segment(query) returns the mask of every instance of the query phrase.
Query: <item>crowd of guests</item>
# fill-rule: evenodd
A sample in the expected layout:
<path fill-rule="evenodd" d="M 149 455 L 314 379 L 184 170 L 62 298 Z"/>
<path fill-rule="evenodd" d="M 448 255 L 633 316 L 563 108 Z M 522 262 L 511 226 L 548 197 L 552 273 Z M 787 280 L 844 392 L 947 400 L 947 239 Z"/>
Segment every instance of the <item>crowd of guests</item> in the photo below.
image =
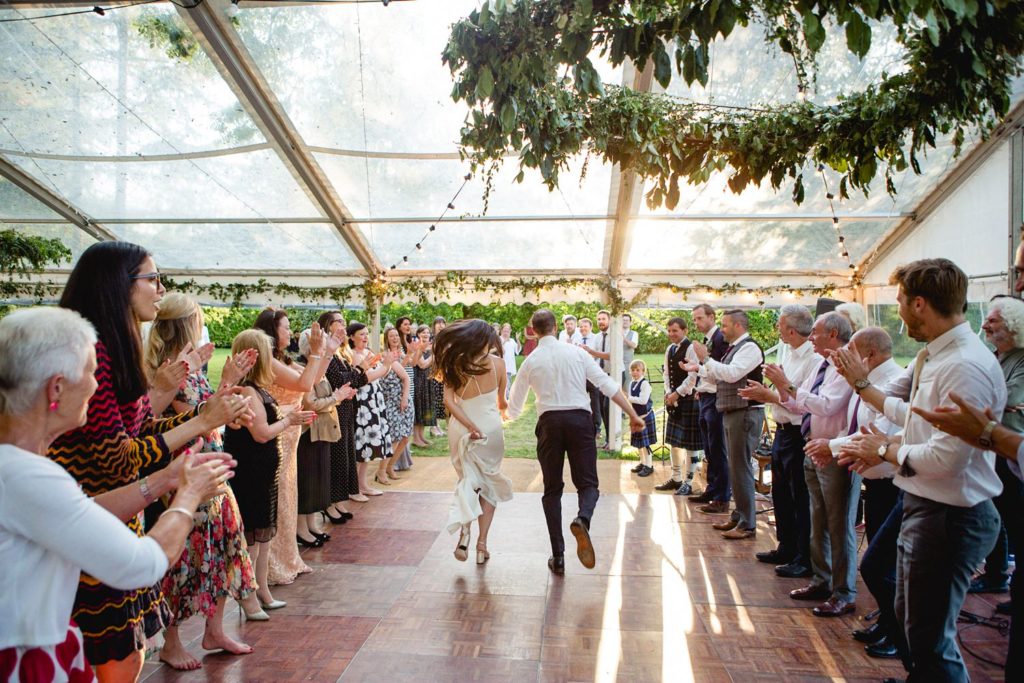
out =
<path fill-rule="evenodd" d="M 302 547 L 320 547 L 332 537 L 328 525 L 342 525 L 354 517 L 349 502 L 367 503 L 412 465 L 409 444 L 428 445 L 424 434 L 445 419 L 442 386 L 433 378 L 431 344 L 444 319 L 427 328 L 401 318 L 384 336 L 381 353 L 370 352 L 367 326 L 329 310 L 300 335 L 298 350 L 291 354 L 292 330 L 285 310 L 268 308 L 234 339 L 216 390 L 205 373 L 214 348 L 203 340 L 203 311 L 191 296 L 166 292 L 153 259 L 141 246 L 105 241 L 85 250 L 71 273 L 58 307 L 19 310 L 0 321 L 0 564 L 13 573 L 0 587 L 0 664 L 3 680 L 135 681 L 141 671 L 145 648 L 162 632 L 160 658 L 176 669 L 196 669 L 202 664 L 186 651 L 177 633 L 181 623 L 199 613 L 206 619 L 202 648 L 244 655 L 254 648 L 227 635 L 222 625 L 226 599 L 234 598 L 249 621 L 268 621 L 269 611 L 286 607 L 270 590 L 310 571 L 299 552 Z"/>
<path fill-rule="evenodd" d="M 906 369 L 893 360 L 893 341 L 883 328 L 866 326 L 862 306 L 848 303 L 816 317 L 803 305 L 786 305 L 779 311 L 780 363 L 766 363 L 764 349 L 750 336 L 748 315 L 738 308 L 718 313 L 708 304 L 697 305 L 691 316 L 701 341 L 692 341 L 686 320 L 673 317 L 666 326 L 670 342 L 664 359 L 666 421 L 664 443 L 671 448 L 672 478 L 654 488 L 687 497 L 700 512 L 722 517 L 712 525 L 728 540 L 754 539 L 757 534 L 753 454 L 766 427 L 766 407 L 775 426 L 771 457 L 772 495 L 778 544 L 770 551 L 756 553 L 756 560 L 773 565 L 777 577 L 807 579 L 806 585 L 788 591 L 792 599 L 812 603 L 815 617 L 836 617 L 856 612 L 859 513 L 867 545 L 859 570 L 879 609 L 877 622 L 852 634 L 872 657 L 900 659 L 912 681 L 968 681 L 968 675 L 956 641 L 958 617 L 967 592 L 1012 593 L 999 610 L 1013 614 L 1005 680 L 1024 680 L 1019 570 L 1008 580 L 1008 552 L 1020 550 L 1024 495 L 1017 455 L 1024 426 L 1024 302 L 1007 296 L 993 299 L 981 330 L 994 355 L 965 320 L 968 278 L 953 262 L 928 258 L 896 269 L 890 279 L 898 288 L 899 312 L 910 337 L 925 345 Z M 643 363 L 634 360 L 629 394 L 637 413 L 650 421 L 654 403 Z M 646 429 L 631 442 L 642 451 L 636 474 L 651 475 L 650 435 Z M 697 493 L 689 484 L 701 450 L 707 462 L 705 490 Z M 567 322 L 563 335 L 568 340 L 585 332 Z M 1024 272 L 1024 253 L 1018 252 L 1018 275 Z M 1017 293 L 1024 291 L 1024 274 L 1017 280 Z"/>
<path fill-rule="evenodd" d="M 165 292 L 152 257 L 138 245 L 105 241 L 86 249 L 70 275 L 58 307 L 19 310 L 0 321 L 0 562 L 11 574 L 0 586 L 0 665 L 27 680 L 132 681 L 139 676 L 148 640 L 163 632 L 161 658 L 177 670 L 200 667 L 179 641 L 178 627 L 193 614 L 206 618 L 202 647 L 242 655 L 254 648 L 226 635 L 221 625 L 227 597 L 236 600 L 249 621 L 268 621 L 270 611 L 286 607 L 270 590 L 309 571 L 298 550 L 330 541 L 330 527 L 353 519 L 350 502 L 367 503 L 412 465 L 411 453 L 453 408 L 461 445 L 476 442 L 477 477 L 461 471 L 467 510 L 451 527 L 462 531 L 456 557 L 469 556 L 465 519 L 489 520 L 495 503 L 511 494 L 506 479 L 485 476 L 501 458 L 501 415 L 518 354 L 529 350 L 512 336 L 510 326 L 463 325 L 443 336 L 443 318 L 428 327 L 400 317 L 383 335 L 380 353 L 372 351 L 367 327 L 330 310 L 299 335 L 297 350 L 289 352 L 293 333 L 284 310 L 269 308 L 234 339 L 216 390 L 205 373 L 214 348 L 202 342 L 203 310 L 187 295 Z M 777 327 L 786 351 L 779 363 L 767 363 L 743 310 L 696 306 L 691 319 L 671 318 L 665 355 L 665 442 L 671 449 L 672 477 L 655 488 L 690 498 L 728 540 L 753 539 L 757 532 L 752 456 L 770 412 L 775 428 L 771 465 L 778 546 L 755 555 L 783 578 L 807 578 L 789 596 L 814 603 L 813 615 L 831 618 L 856 611 L 857 525 L 861 495 L 867 548 L 859 569 L 881 612 L 876 624 L 853 633 L 874 657 L 899 657 L 915 682 L 968 680 L 956 640 L 956 620 L 967 592 L 1011 592 L 1012 628 L 1006 680 L 1022 680 L 1020 571 L 1008 580 L 1008 554 L 1019 546 L 1024 499 L 1017 458 L 1024 445 L 1024 302 L 1007 297 L 993 301 L 982 329 L 994 355 L 965 322 L 967 278 L 950 260 L 929 259 L 902 266 L 891 275 L 909 336 L 926 344 L 905 369 L 892 359 L 892 340 L 883 328 L 866 326 L 861 307 L 848 305 L 816 317 L 799 304 L 782 307 Z M 589 401 L 595 435 L 609 448 L 608 402 L 612 384 L 624 386 L 642 477 L 653 473 L 650 445 L 656 442 L 653 392 L 628 315 L 623 320 L 624 365 L 612 367 L 608 311 L 591 319 L 566 316 L 558 340 L 586 351 Z M 699 493 L 690 486 L 702 452 L 707 462 L 707 486 Z M 476 562 L 489 558 L 482 520 Z M 445 341 L 438 362 L 433 357 L 436 336 Z M 470 369 L 461 349 L 475 348 Z"/>

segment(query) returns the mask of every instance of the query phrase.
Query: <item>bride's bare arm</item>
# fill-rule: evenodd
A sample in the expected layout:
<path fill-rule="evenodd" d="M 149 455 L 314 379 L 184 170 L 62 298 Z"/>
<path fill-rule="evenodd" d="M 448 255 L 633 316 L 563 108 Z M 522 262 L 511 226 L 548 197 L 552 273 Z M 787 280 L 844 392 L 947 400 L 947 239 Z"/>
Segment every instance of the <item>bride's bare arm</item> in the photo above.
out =
<path fill-rule="evenodd" d="M 444 402 L 450 416 L 453 417 L 465 426 L 470 433 L 472 439 L 481 438 L 482 434 L 476 426 L 463 410 L 460 404 L 455 402 L 455 395 L 453 389 L 449 386 L 445 384 L 444 391 Z"/>

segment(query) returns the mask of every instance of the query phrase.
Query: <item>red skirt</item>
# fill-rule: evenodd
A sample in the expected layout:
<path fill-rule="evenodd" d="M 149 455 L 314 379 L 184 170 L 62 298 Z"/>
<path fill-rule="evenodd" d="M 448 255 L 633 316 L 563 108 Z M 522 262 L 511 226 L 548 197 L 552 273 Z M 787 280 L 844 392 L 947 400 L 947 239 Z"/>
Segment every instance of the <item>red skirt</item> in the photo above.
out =
<path fill-rule="evenodd" d="M 38 647 L 14 647 L 0 650 L 0 683 L 94 683 L 95 679 L 92 668 L 85 659 L 82 634 L 76 624 L 71 620 L 64 643 L 57 645 Z"/>

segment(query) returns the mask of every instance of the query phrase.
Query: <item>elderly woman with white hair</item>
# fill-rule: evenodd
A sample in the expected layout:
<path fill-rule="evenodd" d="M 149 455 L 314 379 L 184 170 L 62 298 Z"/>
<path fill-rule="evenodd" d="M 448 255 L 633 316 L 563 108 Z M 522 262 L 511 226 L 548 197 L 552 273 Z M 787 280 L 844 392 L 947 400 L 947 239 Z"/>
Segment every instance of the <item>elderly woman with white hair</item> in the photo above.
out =
<path fill-rule="evenodd" d="M 1007 406 L 1001 424 L 1017 432 L 1024 432 L 1024 338 L 1024 302 L 1010 297 L 999 297 L 992 301 L 982 326 L 987 342 L 994 347 L 1006 381 L 1007 393 Z M 983 573 L 972 581 L 969 593 L 1006 593 L 1009 589 L 1008 555 L 1010 546 L 1016 548 L 1019 555 L 1022 551 L 1024 540 L 1021 525 L 1024 520 L 1024 484 L 1012 473 L 1006 460 L 999 457 L 996 461 L 996 471 L 1003 485 L 1003 490 L 993 501 L 1003 521 L 995 546 L 986 559 Z"/>
<path fill-rule="evenodd" d="M 39 308 L 17 311 L 0 321 L 0 565 L 5 569 L 0 587 L 0 670 L 4 681 L 16 672 L 20 681 L 94 681 L 93 671 L 85 657 L 81 632 L 70 619 L 81 571 L 111 586 L 128 590 L 154 585 L 180 556 L 198 504 L 217 494 L 231 474 L 232 460 L 226 454 L 186 455 L 149 477 L 146 489 L 137 481 L 90 498 L 66 470 L 45 456 L 55 437 L 85 424 L 90 397 L 96 389 L 96 334 L 91 324 L 75 312 L 58 308 Z M 178 489 L 169 508 L 144 538 L 138 536 L 123 523 L 138 514 L 154 497 Z"/>
<path fill-rule="evenodd" d="M 864 308 L 860 303 L 852 302 L 847 302 L 839 305 L 835 308 L 835 312 L 839 313 L 845 317 L 850 323 L 854 333 L 868 325 Z"/>

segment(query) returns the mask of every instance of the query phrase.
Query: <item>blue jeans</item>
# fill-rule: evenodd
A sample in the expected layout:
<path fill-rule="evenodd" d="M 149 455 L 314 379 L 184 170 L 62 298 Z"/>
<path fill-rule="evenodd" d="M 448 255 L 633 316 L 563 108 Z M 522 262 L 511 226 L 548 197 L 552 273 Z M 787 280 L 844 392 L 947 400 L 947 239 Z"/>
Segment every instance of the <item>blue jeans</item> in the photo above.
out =
<path fill-rule="evenodd" d="M 895 612 L 897 549 L 897 544 L 903 517 L 903 498 L 902 489 L 898 489 L 896 503 L 882 523 L 875 531 L 861 561 L 860 572 L 865 584 L 877 602 L 879 612 L 878 623 L 889 640 L 897 649 L 900 657 L 909 672 L 911 666 L 910 655 L 905 636 Z"/>

